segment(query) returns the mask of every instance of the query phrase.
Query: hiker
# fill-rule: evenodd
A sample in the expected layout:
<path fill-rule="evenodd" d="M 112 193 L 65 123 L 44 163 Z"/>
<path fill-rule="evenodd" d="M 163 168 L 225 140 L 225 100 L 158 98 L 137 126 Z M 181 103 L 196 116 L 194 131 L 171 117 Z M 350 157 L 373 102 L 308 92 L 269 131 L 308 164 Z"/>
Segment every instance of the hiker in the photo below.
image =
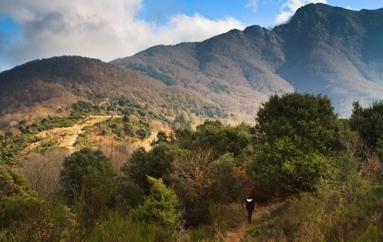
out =
<path fill-rule="evenodd" d="M 252 214 L 255 207 L 254 200 L 250 197 L 249 196 L 246 200 L 246 207 L 248 214 L 248 222 L 251 223 L 252 221 Z"/>

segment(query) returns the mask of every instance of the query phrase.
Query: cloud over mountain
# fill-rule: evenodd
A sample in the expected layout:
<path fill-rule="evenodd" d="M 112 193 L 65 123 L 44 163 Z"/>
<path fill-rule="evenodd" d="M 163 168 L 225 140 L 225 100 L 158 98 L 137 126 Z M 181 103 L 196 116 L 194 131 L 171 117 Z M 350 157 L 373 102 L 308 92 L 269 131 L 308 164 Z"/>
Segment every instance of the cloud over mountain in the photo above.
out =
<path fill-rule="evenodd" d="M 183 41 L 199 41 L 234 28 L 244 28 L 238 20 L 229 17 L 221 19 L 213 20 L 203 17 L 197 13 L 190 16 L 181 13 L 173 16 L 169 21 L 161 25 L 145 21 L 137 17 L 139 13 L 143 8 L 143 0 L 116 0 L 112 1 L 96 0 L 91 2 L 82 0 L 51 1 L 46 0 L 16 0 L 12 1 L 0 1 L 0 14 L 8 14 L 20 25 L 21 37 L 11 44 L 6 46 L 2 45 L 4 49 L 1 58 L 8 58 L 11 64 L 20 64 L 32 59 L 48 57 L 58 55 L 80 55 L 100 58 L 104 60 L 110 60 L 117 57 L 131 55 L 156 44 L 173 44 Z"/>
<path fill-rule="evenodd" d="M 276 25 L 278 25 L 282 23 L 286 23 L 294 14 L 298 8 L 302 7 L 304 5 L 311 3 L 327 3 L 327 0 L 288 0 L 281 6 L 280 11 L 280 13 L 276 16 L 275 21 Z"/>

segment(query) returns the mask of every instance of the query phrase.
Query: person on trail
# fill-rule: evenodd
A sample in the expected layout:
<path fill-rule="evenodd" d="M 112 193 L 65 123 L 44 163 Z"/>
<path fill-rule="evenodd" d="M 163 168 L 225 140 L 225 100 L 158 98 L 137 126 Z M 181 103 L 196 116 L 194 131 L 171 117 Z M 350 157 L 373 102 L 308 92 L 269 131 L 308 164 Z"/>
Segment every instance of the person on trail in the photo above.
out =
<path fill-rule="evenodd" d="M 248 222 L 251 223 L 252 221 L 252 214 L 255 207 L 254 200 L 250 197 L 249 196 L 246 200 L 246 207 L 248 214 Z"/>

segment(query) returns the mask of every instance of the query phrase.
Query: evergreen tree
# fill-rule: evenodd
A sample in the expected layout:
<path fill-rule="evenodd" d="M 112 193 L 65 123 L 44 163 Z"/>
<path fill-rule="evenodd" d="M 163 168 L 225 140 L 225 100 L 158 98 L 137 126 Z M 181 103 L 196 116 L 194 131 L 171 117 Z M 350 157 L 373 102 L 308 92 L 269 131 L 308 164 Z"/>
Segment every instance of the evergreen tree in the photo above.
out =
<path fill-rule="evenodd" d="M 302 191 L 312 191 L 315 185 L 319 179 L 323 168 L 323 157 L 329 154 L 333 148 L 338 146 L 340 124 L 328 97 L 319 95 L 305 94 L 300 94 L 295 92 L 280 96 L 276 95 L 271 96 L 268 102 L 264 103 L 258 112 L 256 119 L 256 124 L 255 128 L 257 135 L 257 156 L 255 160 L 251 165 L 248 171 L 254 175 L 259 186 L 259 190 L 263 195 L 270 196 L 276 193 L 280 195 L 285 195 Z"/>
<path fill-rule="evenodd" d="M 150 195 L 146 197 L 144 203 L 131 211 L 131 215 L 134 221 L 139 222 L 143 222 L 147 224 L 157 224 L 161 226 L 168 232 L 168 236 L 171 237 L 175 235 L 176 229 L 176 224 L 181 214 L 178 210 L 178 206 L 179 204 L 177 196 L 173 189 L 169 188 L 163 183 L 162 179 L 156 179 L 152 177 L 148 176 L 147 178 L 150 184 Z"/>

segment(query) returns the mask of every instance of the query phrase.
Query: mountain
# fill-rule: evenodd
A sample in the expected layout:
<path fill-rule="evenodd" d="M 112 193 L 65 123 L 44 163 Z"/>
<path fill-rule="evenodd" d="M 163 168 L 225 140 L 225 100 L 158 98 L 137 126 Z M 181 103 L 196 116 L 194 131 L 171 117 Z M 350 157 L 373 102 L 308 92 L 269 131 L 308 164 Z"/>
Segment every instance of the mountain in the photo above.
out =
<path fill-rule="evenodd" d="M 20 121 L 29 123 L 47 116 L 64 116 L 69 114 L 71 105 L 79 101 L 89 102 L 93 105 L 109 107 L 110 115 L 119 114 L 114 109 L 118 100 L 126 101 L 149 112 L 171 119 L 175 117 L 182 110 L 191 117 L 210 118 L 221 118 L 227 115 L 218 105 L 204 98 L 194 91 L 178 86 L 168 86 L 157 80 L 123 68 L 94 59 L 74 56 L 63 56 L 33 61 L 4 72 L 0 73 L 0 127 L 17 125 Z"/>
<path fill-rule="evenodd" d="M 201 42 L 183 43 L 172 46 L 159 45 L 148 49 L 133 56 L 114 60 L 111 63 L 148 75 L 170 85 L 177 85 L 198 92 L 204 97 L 218 104 L 224 109 L 236 114 L 241 118 L 249 120 L 253 119 L 259 106 L 272 94 L 296 91 L 322 94 L 330 97 L 337 113 L 342 117 L 348 117 L 351 113 L 352 101 L 358 101 L 363 105 L 370 105 L 373 100 L 383 99 L 383 20 L 383 9 L 354 11 L 317 3 L 301 7 L 287 24 L 277 26 L 271 30 L 256 26 L 250 26 L 243 30 L 233 30 Z"/>
<path fill-rule="evenodd" d="M 250 26 L 242 31 L 236 29 L 200 42 L 191 42 L 168 46 L 161 45 L 152 47 L 133 56 L 114 60 L 110 63 L 105 63 L 99 60 L 75 56 L 63 56 L 33 61 L 0 73 L 0 127 L 8 126 L 15 127 L 21 121 L 27 124 L 47 116 L 64 116 L 69 114 L 73 104 L 79 101 L 85 101 L 105 108 L 106 114 L 110 115 L 119 114 L 118 101 L 126 102 L 157 115 L 161 115 L 164 120 L 174 120 L 180 113 L 197 122 L 207 118 L 221 119 L 226 123 L 253 122 L 258 109 L 272 94 L 297 91 L 328 95 L 340 117 L 349 117 L 353 101 L 358 101 L 363 105 L 370 105 L 372 101 L 383 99 L 383 23 L 383 9 L 353 11 L 318 3 L 307 5 L 299 9 L 288 23 L 276 27 L 271 30 L 256 26 Z"/>

